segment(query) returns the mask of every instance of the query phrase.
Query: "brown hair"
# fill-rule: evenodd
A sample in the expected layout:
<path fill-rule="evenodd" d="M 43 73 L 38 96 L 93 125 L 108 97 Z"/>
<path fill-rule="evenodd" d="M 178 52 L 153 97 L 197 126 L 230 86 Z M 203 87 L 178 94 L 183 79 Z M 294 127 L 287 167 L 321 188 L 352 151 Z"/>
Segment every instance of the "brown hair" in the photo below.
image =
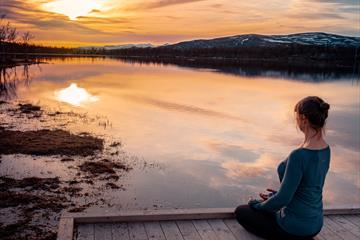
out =
<path fill-rule="evenodd" d="M 316 96 L 309 96 L 301 100 L 296 104 L 294 109 L 295 113 L 301 114 L 305 116 L 308 120 L 312 128 L 317 132 L 323 130 L 324 127 L 326 123 L 326 120 L 328 116 L 328 111 L 330 107 L 330 105 L 320 98 Z"/>

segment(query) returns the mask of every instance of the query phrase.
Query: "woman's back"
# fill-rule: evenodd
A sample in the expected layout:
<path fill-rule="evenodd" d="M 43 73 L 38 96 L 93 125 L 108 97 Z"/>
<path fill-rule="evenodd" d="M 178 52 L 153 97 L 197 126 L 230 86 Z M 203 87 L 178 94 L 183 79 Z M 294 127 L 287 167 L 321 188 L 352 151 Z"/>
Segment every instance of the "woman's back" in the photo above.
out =
<path fill-rule="evenodd" d="M 292 156 L 302 163 L 298 165 L 301 168 L 302 176 L 297 188 L 290 202 L 277 213 L 277 221 L 282 228 L 288 232 L 298 235 L 310 235 L 317 232 L 321 229 L 323 222 L 323 213 L 322 192 L 327 172 L 328 172 L 330 161 L 330 147 L 328 146 L 323 149 L 315 150 L 304 148 L 300 148 L 293 151 Z M 282 179 L 285 172 L 281 166 L 286 166 L 288 159 L 287 159 L 278 167 L 279 178 Z"/>
<path fill-rule="evenodd" d="M 323 137 L 324 129 L 330 105 L 320 98 L 316 96 L 308 96 L 297 103 L 294 108 L 297 126 L 304 134 L 304 140 L 301 147 L 294 150 L 290 153 L 286 160 L 282 161 L 277 168 L 281 184 L 278 191 L 267 189 L 273 193 L 269 194 L 260 193 L 261 200 L 255 199 L 250 199 L 247 205 L 241 205 L 236 208 L 235 213 L 238 222 L 246 229 L 260 236 L 270 239 L 286 239 L 299 238 L 306 239 L 313 237 L 321 230 L 323 223 L 323 208 L 322 197 L 323 187 L 330 163 L 330 148 Z"/>

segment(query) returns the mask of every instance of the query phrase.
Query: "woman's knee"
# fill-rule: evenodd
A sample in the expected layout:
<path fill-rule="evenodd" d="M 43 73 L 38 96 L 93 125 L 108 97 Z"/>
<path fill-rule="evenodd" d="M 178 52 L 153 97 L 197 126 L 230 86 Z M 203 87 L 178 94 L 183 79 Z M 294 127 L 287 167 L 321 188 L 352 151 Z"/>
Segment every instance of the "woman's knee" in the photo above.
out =
<path fill-rule="evenodd" d="M 247 204 L 245 205 L 240 205 L 236 208 L 234 212 L 236 219 L 241 220 L 246 218 L 249 214 L 249 210 L 250 210 L 248 205 Z"/>

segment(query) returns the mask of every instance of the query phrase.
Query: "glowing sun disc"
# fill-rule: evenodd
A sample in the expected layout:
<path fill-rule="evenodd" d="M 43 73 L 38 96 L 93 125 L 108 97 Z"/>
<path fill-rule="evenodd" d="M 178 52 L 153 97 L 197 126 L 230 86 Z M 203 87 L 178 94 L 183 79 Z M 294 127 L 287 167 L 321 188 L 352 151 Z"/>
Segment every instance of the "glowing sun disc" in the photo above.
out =
<path fill-rule="evenodd" d="M 97 9 L 97 10 L 101 8 L 103 1 L 99 0 L 55 0 L 44 4 L 43 7 L 45 10 L 61 14 L 68 16 L 71 20 L 76 20 L 77 17 L 81 16 L 85 16 L 89 14 L 92 10 Z"/>

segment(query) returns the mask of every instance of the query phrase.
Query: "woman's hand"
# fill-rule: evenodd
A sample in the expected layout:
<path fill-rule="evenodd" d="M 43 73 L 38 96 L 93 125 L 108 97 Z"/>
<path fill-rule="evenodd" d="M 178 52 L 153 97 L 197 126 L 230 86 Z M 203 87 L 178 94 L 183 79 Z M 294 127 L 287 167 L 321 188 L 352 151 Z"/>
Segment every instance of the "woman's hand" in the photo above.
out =
<path fill-rule="evenodd" d="M 276 193 L 278 191 L 269 188 L 267 189 L 266 190 L 270 192 L 269 194 L 261 193 L 259 193 L 259 196 L 265 201 L 270 197 Z"/>
<path fill-rule="evenodd" d="M 257 205 L 265 200 L 259 199 L 254 199 L 251 197 L 248 202 L 248 204 L 250 207 L 251 208 L 255 210 L 259 210 L 258 209 Z"/>

